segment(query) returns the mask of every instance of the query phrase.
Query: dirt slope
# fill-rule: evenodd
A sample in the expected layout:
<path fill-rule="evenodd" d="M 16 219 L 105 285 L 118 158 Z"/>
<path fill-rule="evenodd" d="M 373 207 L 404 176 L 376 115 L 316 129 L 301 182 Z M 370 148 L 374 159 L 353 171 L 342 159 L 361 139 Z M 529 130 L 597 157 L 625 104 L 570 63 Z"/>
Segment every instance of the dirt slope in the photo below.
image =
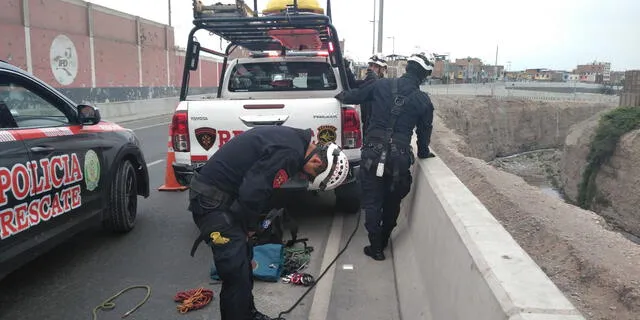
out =
<path fill-rule="evenodd" d="M 565 294 L 584 314 L 588 319 L 609 320 L 640 320 L 640 247 L 617 233 L 609 230 L 603 219 L 594 213 L 572 206 L 529 185 L 520 177 L 501 171 L 478 159 L 465 156 L 472 150 L 462 138 L 446 127 L 442 119 L 437 115 L 434 120 L 434 129 L 432 144 L 434 150 L 463 182 L 484 204 Z M 442 109 L 436 104 L 438 112 Z"/>

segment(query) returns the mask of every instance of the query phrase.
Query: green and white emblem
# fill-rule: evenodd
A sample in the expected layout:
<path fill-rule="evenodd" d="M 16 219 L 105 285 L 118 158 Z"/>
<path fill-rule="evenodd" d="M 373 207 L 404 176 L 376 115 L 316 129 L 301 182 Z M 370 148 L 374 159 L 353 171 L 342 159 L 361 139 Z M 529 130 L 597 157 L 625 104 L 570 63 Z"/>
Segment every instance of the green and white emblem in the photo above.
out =
<path fill-rule="evenodd" d="M 84 163 L 84 171 L 86 187 L 88 191 L 92 191 L 96 189 L 98 185 L 100 177 L 100 162 L 98 156 L 94 150 L 88 150 L 85 156 Z"/>

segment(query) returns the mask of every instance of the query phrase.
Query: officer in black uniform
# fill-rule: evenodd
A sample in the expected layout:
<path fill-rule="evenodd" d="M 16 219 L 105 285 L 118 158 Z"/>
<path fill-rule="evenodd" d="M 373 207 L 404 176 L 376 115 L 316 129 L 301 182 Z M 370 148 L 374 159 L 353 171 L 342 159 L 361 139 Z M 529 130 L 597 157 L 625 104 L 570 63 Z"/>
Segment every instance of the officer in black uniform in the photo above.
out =
<path fill-rule="evenodd" d="M 418 158 L 434 157 L 429 148 L 434 108 L 428 95 L 420 90 L 420 85 L 433 71 L 433 64 L 424 54 L 416 54 L 409 57 L 405 75 L 396 79 L 379 79 L 372 84 L 355 90 L 340 93 L 335 97 L 345 103 L 356 104 L 372 101 L 371 116 L 369 123 L 369 131 L 365 133 L 364 143 L 361 152 L 362 161 L 361 174 L 362 207 L 366 215 L 365 226 L 369 234 L 370 245 L 364 248 L 365 254 L 376 260 L 385 260 L 384 252 L 400 211 L 400 203 L 410 190 L 412 182 L 410 168 L 414 161 L 414 155 L 410 145 L 414 127 L 417 134 Z"/>
<path fill-rule="evenodd" d="M 341 184 L 346 178 L 349 168 L 348 159 L 336 144 L 317 145 L 311 141 L 312 133 L 310 129 L 305 130 L 282 126 L 265 126 L 251 129 L 232 139 L 218 150 L 205 165 L 195 172 L 190 184 L 189 206 L 195 223 L 200 230 L 200 235 L 194 244 L 191 253 L 192 257 L 198 245 L 205 240 L 213 249 L 215 266 L 222 281 L 220 296 L 221 320 L 265 320 L 272 319 L 256 310 L 252 293 L 253 283 L 253 269 L 251 263 L 253 256 L 253 247 L 249 240 L 258 229 L 260 214 L 265 211 L 273 189 L 278 188 L 290 179 L 299 175 L 307 177 L 311 186 L 323 190 L 330 190 Z"/>
<path fill-rule="evenodd" d="M 382 60 L 375 55 L 369 59 L 367 72 L 366 73 L 365 79 L 356 81 L 356 88 L 363 88 L 363 87 L 373 83 L 380 78 L 380 74 L 382 73 L 382 69 L 385 65 L 383 60 Z M 362 103 L 360 107 L 361 111 L 361 117 L 363 129 L 363 133 L 367 134 L 366 133 L 369 126 L 370 114 L 372 107 L 371 102 L 367 101 Z"/>

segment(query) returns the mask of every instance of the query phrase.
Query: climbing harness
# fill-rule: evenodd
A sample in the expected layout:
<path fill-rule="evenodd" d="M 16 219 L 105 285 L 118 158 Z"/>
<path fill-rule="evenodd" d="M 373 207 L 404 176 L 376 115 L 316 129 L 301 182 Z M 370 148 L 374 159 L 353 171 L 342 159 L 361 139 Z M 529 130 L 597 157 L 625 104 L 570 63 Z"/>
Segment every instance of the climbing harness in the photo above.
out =
<path fill-rule="evenodd" d="M 357 221 L 355 227 L 344 246 L 322 273 L 320 275 L 308 288 L 294 304 L 287 310 L 281 312 L 275 320 L 286 320 L 283 315 L 291 313 L 301 302 L 306 296 L 316 285 L 324 276 L 331 268 L 336 262 L 339 257 L 345 252 L 356 233 L 359 227 L 362 214 L 362 210 L 360 210 L 357 217 Z"/>
<path fill-rule="evenodd" d="M 212 301 L 214 295 L 213 291 L 208 289 L 202 288 L 197 288 L 186 291 L 178 292 L 174 298 L 174 302 L 180 302 L 180 305 L 177 306 L 177 310 L 182 314 L 184 314 L 190 311 L 200 309 L 204 307 Z"/>
<path fill-rule="evenodd" d="M 93 309 L 93 320 L 97 320 L 97 312 L 100 310 L 110 310 L 115 308 L 115 303 L 112 301 L 114 300 L 127 291 L 139 288 L 146 289 L 147 292 L 143 300 L 139 303 L 133 308 L 125 313 L 121 318 L 126 318 L 142 306 L 150 298 L 151 294 L 151 290 L 150 286 L 146 285 L 137 285 L 135 286 L 131 286 L 124 289 L 119 292 L 113 296 L 104 301 Z"/>

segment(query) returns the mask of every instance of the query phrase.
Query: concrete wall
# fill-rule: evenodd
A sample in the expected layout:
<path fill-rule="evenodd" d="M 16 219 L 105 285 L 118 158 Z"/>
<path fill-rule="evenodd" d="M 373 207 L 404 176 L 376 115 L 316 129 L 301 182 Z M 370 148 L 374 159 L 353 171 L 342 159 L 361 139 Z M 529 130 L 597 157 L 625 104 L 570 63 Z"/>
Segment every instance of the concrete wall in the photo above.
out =
<path fill-rule="evenodd" d="M 584 319 L 569 301 L 493 216 L 438 157 L 418 161 L 414 168 L 414 184 L 411 194 L 403 201 L 401 213 L 392 243 L 401 318 L 415 320 L 466 320 L 470 319 L 487 320 L 580 320 Z"/>
<path fill-rule="evenodd" d="M 172 27 L 113 10 L 108 8 L 78 0 L 1 0 L 0 7 L 0 59 L 8 62 L 31 73 L 59 90 L 78 103 L 96 103 L 158 98 L 176 96 L 182 81 L 184 54 L 176 50 Z M 190 88 L 213 88 L 217 86 L 220 64 L 214 59 L 201 58 L 199 71 L 191 72 Z"/>

